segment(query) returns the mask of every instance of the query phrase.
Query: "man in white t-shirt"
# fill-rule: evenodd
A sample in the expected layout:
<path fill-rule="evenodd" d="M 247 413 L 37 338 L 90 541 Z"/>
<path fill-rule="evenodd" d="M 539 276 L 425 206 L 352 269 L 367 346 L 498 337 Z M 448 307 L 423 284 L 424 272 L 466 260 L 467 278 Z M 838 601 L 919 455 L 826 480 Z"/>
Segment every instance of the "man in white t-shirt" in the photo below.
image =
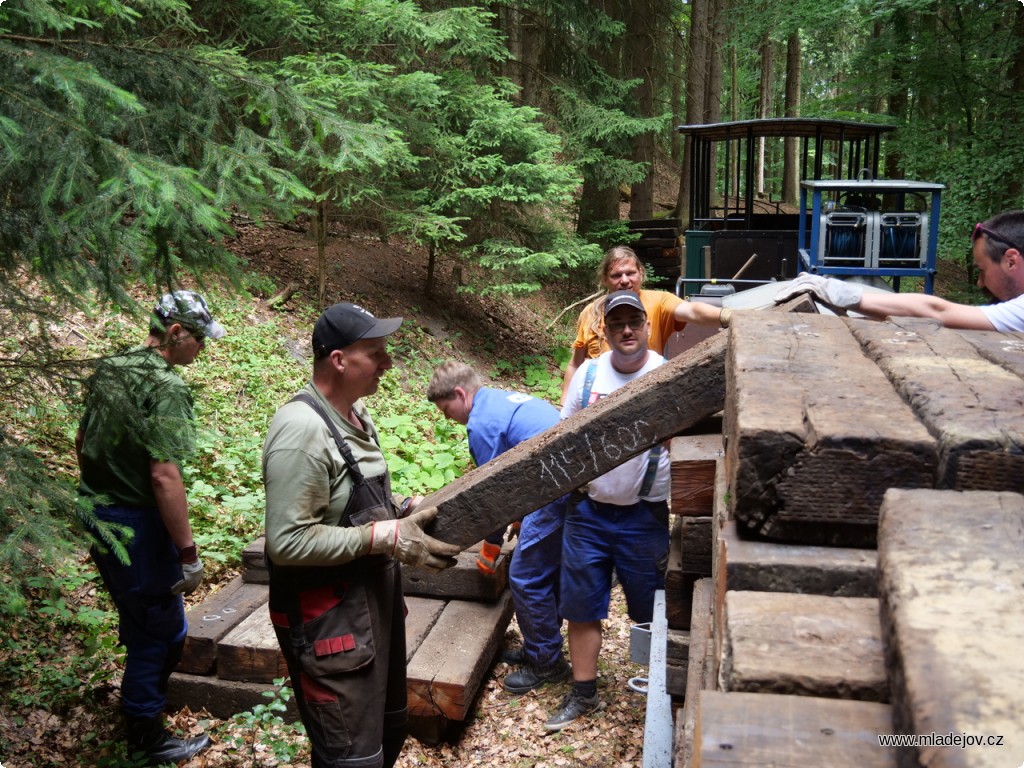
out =
<path fill-rule="evenodd" d="M 803 273 L 774 297 L 777 303 L 806 292 L 828 305 L 842 309 L 852 309 L 870 317 L 919 317 L 937 319 L 944 327 L 973 330 L 994 330 L 1002 332 L 1024 331 L 1024 210 L 1002 212 L 985 222 L 976 224 L 972 236 L 972 249 L 979 287 L 1000 302 L 985 306 L 974 306 L 959 304 L 935 296 L 915 293 L 864 293 L 860 285 L 831 278 Z"/>
<path fill-rule="evenodd" d="M 658 446 L 631 459 L 589 483 L 569 509 L 563 531 L 562 568 L 560 589 L 563 614 L 568 623 L 568 638 L 573 670 L 573 688 L 543 728 L 557 732 L 578 718 L 602 707 L 597 691 L 597 665 L 602 639 L 602 620 L 608 617 L 613 568 L 625 594 L 630 619 L 637 623 L 652 621 L 655 590 L 663 588 L 669 546 L 667 498 L 669 494 L 670 460 L 664 446 Z M 604 321 L 610 350 L 581 366 L 570 381 L 561 415 L 563 420 L 665 362 L 662 356 L 648 349 L 649 322 L 640 298 L 631 291 L 617 291 L 607 296 Z"/>

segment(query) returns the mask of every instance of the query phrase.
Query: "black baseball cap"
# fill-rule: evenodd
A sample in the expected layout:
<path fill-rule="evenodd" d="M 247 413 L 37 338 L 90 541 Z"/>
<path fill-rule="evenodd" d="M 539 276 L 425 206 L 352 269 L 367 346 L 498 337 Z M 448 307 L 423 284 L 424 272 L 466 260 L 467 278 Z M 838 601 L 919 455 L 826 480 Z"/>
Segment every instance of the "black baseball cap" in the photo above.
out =
<path fill-rule="evenodd" d="M 634 292 L 627 290 L 622 290 L 611 293 L 607 297 L 605 302 L 604 315 L 606 318 L 611 311 L 619 307 L 626 306 L 634 308 L 642 312 L 646 315 L 646 311 L 639 296 Z"/>
<path fill-rule="evenodd" d="M 388 336 L 397 330 L 403 321 L 402 317 L 379 319 L 361 306 L 348 302 L 340 302 L 325 310 L 315 324 L 312 336 L 312 344 L 314 351 L 324 350 L 329 352 L 347 347 L 359 340 Z"/>

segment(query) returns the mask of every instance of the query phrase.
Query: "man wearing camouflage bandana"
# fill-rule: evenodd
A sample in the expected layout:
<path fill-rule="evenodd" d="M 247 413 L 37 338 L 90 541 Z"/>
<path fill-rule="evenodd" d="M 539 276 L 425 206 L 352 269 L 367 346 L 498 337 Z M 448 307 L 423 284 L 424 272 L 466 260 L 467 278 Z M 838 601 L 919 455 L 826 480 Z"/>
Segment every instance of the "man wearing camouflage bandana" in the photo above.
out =
<path fill-rule="evenodd" d="M 186 739 L 173 738 L 162 726 L 168 678 L 179 660 L 187 630 L 182 595 L 193 592 L 202 581 L 203 569 L 191 531 L 181 467 L 194 450 L 194 425 L 191 393 L 172 368 L 191 364 L 203 349 L 206 338 L 221 339 L 225 329 L 211 318 L 203 297 L 190 291 L 178 291 L 164 295 L 154 309 L 146 344 L 101 361 L 88 384 L 85 409 L 76 438 L 81 494 L 93 503 L 96 520 L 130 529 L 131 537 L 125 546 L 128 562 L 117 555 L 110 529 L 93 531 L 106 545 L 92 547 L 91 554 L 118 610 L 120 639 L 127 650 L 121 695 L 130 750 L 151 766 L 188 759 L 211 743 L 207 735 Z"/>

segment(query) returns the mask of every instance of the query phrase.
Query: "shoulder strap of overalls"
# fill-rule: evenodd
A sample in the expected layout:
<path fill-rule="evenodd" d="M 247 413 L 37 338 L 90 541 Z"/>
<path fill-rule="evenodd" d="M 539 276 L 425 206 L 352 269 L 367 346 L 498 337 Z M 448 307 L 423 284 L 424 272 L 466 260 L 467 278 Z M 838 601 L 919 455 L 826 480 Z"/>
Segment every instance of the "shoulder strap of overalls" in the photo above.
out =
<path fill-rule="evenodd" d="M 597 370 L 597 365 L 596 360 L 591 360 L 588 364 L 583 386 L 581 408 L 586 408 L 588 405 Z"/>
<path fill-rule="evenodd" d="M 361 484 L 363 480 L 362 474 L 352 453 L 345 440 L 329 416 L 318 401 L 307 392 L 299 392 L 290 402 L 300 401 L 306 404 L 321 417 L 334 439 L 348 469 L 352 473 L 356 484 Z"/>
<path fill-rule="evenodd" d="M 660 458 L 661 446 L 658 445 L 649 450 L 647 467 L 639 493 L 640 498 L 651 492 L 655 480 Z M 586 371 L 582 394 L 582 408 L 586 408 L 589 404 L 590 397 L 597 370 L 597 360 L 591 360 Z"/>

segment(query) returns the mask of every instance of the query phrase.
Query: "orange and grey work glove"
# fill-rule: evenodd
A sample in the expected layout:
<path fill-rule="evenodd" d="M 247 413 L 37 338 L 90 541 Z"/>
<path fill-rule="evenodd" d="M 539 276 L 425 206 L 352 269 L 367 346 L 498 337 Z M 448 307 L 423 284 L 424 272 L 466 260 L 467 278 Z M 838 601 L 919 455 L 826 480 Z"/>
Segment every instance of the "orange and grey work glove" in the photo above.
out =
<path fill-rule="evenodd" d="M 501 553 L 501 545 L 484 541 L 477 556 L 476 563 L 478 569 L 484 574 L 488 576 L 494 576 L 496 572 L 496 562 Z"/>
<path fill-rule="evenodd" d="M 514 521 L 509 527 L 505 535 L 505 540 L 510 542 L 514 539 L 518 538 L 521 527 L 521 521 Z"/>
<path fill-rule="evenodd" d="M 435 506 L 422 511 L 414 513 L 400 520 L 377 521 L 372 524 L 369 554 L 387 554 L 395 557 L 404 564 L 429 568 L 435 570 L 442 570 L 455 565 L 457 556 L 461 550 L 458 546 L 440 541 L 426 534 L 423 529 L 436 515 L 438 510 Z"/>

